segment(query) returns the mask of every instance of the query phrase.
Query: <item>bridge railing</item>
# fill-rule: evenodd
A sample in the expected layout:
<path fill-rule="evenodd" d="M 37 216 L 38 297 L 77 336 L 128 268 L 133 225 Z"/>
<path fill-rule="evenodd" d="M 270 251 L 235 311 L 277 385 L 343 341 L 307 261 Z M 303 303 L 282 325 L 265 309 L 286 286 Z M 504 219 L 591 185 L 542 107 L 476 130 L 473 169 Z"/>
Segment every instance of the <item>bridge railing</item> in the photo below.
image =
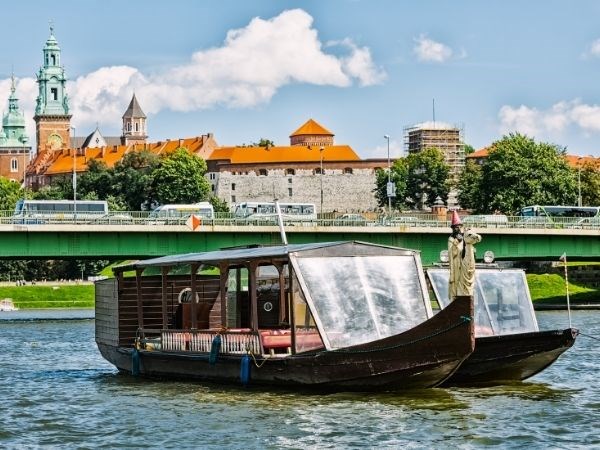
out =
<path fill-rule="evenodd" d="M 356 227 L 433 228 L 450 228 L 450 221 L 441 219 L 436 215 L 416 213 L 396 213 L 391 215 L 372 213 L 327 213 L 318 215 L 318 219 L 310 220 L 290 219 L 284 220 L 284 224 L 293 227 Z M 13 217 L 13 211 L 0 211 L 0 225 L 24 225 L 31 226 L 47 224 L 93 226 L 91 225 L 145 226 L 150 227 L 163 226 L 185 226 L 189 218 L 162 218 L 158 220 L 149 216 L 149 211 L 116 211 L 96 217 L 51 216 L 35 215 L 17 219 Z M 579 217 L 562 217 L 552 218 L 540 216 L 530 217 L 495 215 L 466 215 L 461 218 L 465 227 L 491 229 L 507 228 L 512 229 L 569 229 L 600 230 L 600 217 L 583 218 Z M 234 226 L 238 227 L 261 226 L 277 226 L 274 219 L 247 219 L 236 217 L 231 213 L 215 213 L 214 218 L 201 218 L 201 227 L 220 226 Z"/>

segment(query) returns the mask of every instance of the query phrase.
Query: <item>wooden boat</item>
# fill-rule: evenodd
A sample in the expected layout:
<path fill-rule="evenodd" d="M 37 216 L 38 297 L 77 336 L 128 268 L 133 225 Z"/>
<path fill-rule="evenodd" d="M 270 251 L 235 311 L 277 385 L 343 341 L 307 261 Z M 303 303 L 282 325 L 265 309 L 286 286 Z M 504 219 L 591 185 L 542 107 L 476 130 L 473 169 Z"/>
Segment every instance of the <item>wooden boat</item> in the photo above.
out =
<path fill-rule="evenodd" d="M 121 371 L 157 378 L 179 378 L 241 384 L 344 390 L 374 391 L 437 386 L 453 373 L 474 349 L 472 297 L 461 297 L 434 317 L 418 251 L 355 242 L 336 242 L 233 249 L 156 258 L 115 268 L 116 278 L 96 282 L 96 341 L 101 354 Z M 125 271 L 135 271 L 135 276 L 125 276 Z"/>
<path fill-rule="evenodd" d="M 578 330 L 571 328 L 559 330 L 539 331 L 538 325 L 530 296 L 524 271 L 519 269 L 502 269 L 493 264 L 480 264 L 476 270 L 475 299 L 475 329 L 476 343 L 475 350 L 453 375 L 444 383 L 448 385 L 465 385 L 484 384 L 491 385 L 524 380 L 540 372 L 550 365 L 564 352 L 574 344 Z M 440 307 L 445 308 L 452 304 L 448 300 L 448 285 L 449 269 L 444 267 L 427 268 L 427 274 Z"/>

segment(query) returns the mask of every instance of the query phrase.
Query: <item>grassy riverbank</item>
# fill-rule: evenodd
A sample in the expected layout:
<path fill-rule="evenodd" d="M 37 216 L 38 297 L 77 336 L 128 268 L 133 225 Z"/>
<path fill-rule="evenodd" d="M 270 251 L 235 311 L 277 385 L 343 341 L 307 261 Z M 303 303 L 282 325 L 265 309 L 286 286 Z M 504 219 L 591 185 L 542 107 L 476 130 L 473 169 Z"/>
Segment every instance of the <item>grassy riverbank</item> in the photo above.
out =
<path fill-rule="evenodd" d="M 0 286 L 0 299 L 11 298 L 16 306 L 21 309 L 40 308 L 79 308 L 94 307 L 94 287 L 93 283 L 76 284 L 72 283 L 46 283 L 35 285 L 20 286 L 8 285 Z M 557 274 L 526 274 L 532 299 L 537 304 L 547 304 L 566 305 L 566 296 L 564 278 Z M 572 304 L 600 303 L 600 290 L 575 284 L 569 283 L 570 300 Z"/>
<path fill-rule="evenodd" d="M 48 283 L 41 285 L 13 286 L 0 286 L 0 299 L 7 298 L 11 298 L 16 306 L 21 309 L 46 308 L 81 308 L 94 307 L 94 286 L 92 283 L 80 284 L 56 284 Z"/>

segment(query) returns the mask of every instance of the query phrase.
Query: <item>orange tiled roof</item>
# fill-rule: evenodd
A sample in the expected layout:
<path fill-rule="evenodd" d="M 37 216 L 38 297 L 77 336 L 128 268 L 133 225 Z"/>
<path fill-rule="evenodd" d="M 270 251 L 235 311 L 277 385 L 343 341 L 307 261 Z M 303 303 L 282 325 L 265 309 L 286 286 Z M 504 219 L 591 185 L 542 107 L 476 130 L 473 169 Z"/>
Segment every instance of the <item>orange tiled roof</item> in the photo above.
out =
<path fill-rule="evenodd" d="M 488 148 L 485 148 L 478 150 L 466 156 L 468 158 L 482 158 L 487 157 L 489 153 Z"/>
<path fill-rule="evenodd" d="M 573 168 L 577 168 L 584 165 L 589 164 L 600 165 L 600 158 L 589 156 L 566 155 L 566 159 L 568 164 Z"/>
<path fill-rule="evenodd" d="M 179 147 L 186 147 L 190 153 L 196 154 L 206 159 L 210 155 L 211 149 L 204 148 L 205 136 L 199 136 L 199 137 L 176 140 L 163 141 L 155 143 L 123 145 L 98 148 L 87 148 L 84 152 L 80 150 L 80 154 L 76 155 L 76 172 L 83 172 L 87 170 L 88 162 L 93 159 L 101 161 L 105 163 L 107 167 L 111 168 L 124 157 L 125 153 L 133 151 L 141 151 L 145 149 L 157 155 L 159 155 L 172 152 Z M 45 175 L 56 175 L 69 173 L 73 171 L 73 156 L 72 149 L 67 149 L 62 151 L 56 151 L 52 157 L 52 159 L 45 171 Z"/>
<path fill-rule="evenodd" d="M 291 137 L 295 136 L 308 135 L 322 135 L 333 136 L 335 135 L 312 119 L 309 120 L 289 136 Z"/>
<path fill-rule="evenodd" d="M 308 146 L 277 146 L 269 148 L 263 147 L 224 147 L 216 148 L 212 153 L 209 160 L 228 160 L 232 164 L 255 163 L 302 162 L 320 162 L 321 158 L 320 150 L 317 148 L 312 148 Z M 323 161 L 355 161 L 361 159 L 349 145 L 334 145 L 325 147 L 323 153 Z"/>

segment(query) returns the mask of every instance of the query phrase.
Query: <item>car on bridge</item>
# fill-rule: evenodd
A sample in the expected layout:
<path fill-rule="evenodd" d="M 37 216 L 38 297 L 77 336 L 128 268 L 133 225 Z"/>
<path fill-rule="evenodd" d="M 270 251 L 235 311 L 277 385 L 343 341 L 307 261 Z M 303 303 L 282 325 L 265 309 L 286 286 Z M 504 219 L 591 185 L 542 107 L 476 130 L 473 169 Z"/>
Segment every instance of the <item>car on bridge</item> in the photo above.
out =
<path fill-rule="evenodd" d="M 491 214 L 487 215 L 469 215 L 462 218 L 462 222 L 464 226 L 478 227 L 485 228 L 507 228 L 509 225 L 509 221 L 507 216 L 502 214 Z"/>

